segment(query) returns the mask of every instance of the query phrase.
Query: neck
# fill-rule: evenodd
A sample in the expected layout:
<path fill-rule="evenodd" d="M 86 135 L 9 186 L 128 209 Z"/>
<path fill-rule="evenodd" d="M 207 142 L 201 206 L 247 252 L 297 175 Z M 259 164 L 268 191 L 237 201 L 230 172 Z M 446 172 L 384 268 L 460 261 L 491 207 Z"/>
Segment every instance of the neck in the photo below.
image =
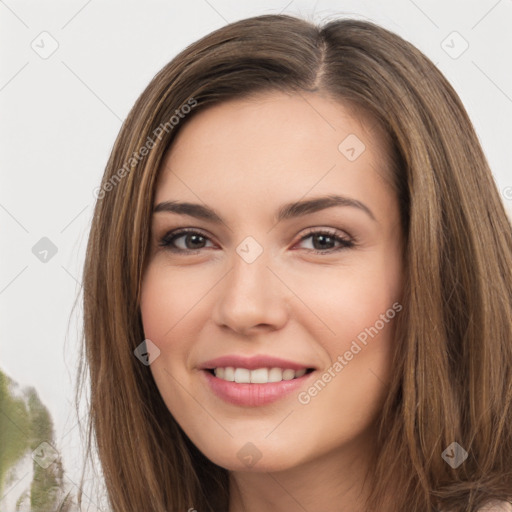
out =
<path fill-rule="evenodd" d="M 271 471 L 262 471 L 230 472 L 229 480 L 230 497 L 229 512 L 260 512 L 265 509 L 277 512 L 322 510 L 324 512 L 338 512 L 343 511 L 366 512 L 365 504 L 371 484 L 368 470 L 372 462 L 373 447 L 369 440 L 361 440 L 358 449 L 344 447 L 285 470 Z"/>

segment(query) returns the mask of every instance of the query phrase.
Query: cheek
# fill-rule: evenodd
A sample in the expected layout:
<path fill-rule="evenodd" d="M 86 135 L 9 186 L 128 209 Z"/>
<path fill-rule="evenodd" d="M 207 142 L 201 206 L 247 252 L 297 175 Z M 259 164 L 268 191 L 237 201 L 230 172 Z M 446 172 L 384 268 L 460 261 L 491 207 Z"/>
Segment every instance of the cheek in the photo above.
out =
<path fill-rule="evenodd" d="M 197 311 L 194 307 L 205 293 L 208 288 L 204 281 L 202 285 L 187 273 L 169 269 L 164 265 L 153 263 L 146 270 L 142 283 L 140 307 L 145 338 L 151 340 L 160 350 L 159 356 L 153 360 L 150 366 L 150 370 L 163 400 L 171 413 L 176 417 L 176 412 L 187 410 L 187 396 L 180 393 L 180 384 L 187 386 L 185 366 L 189 351 L 188 340 L 193 338 L 193 324 L 190 320 Z"/>
<path fill-rule="evenodd" d="M 165 268 L 158 265 L 151 265 L 146 271 L 142 284 L 140 308 L 145 339 L 151 340 L 160 350 L 159 354 L 150 365 L 150 370 L 157 386 L 167 406 L 171 411 L 173 397 L 176 397 L 176 393 L 170 391 L 175 387 L 171 375 L 176 375 L 175 370 L 176 363 L 184 365 L 187 352 L 186 341 L 187 337 L 183 329 L 187 324 L 187 313 L 191 311 L 192 306 L 196 301 L 194 287 L 190 285 L 190 280 L 185 287 L 184 279 L 179 277 L 179 272 L 172 272 Z"/>
<path fill-rule="evenodd" d="M 327 354 L 330 364 L 325 371 L 325 388 L 321 383 L 304 398 L 304 403 L 311 399 L 311 403 L 316 402 L 317 411 L 328 407 L 334 403 L 343 403 L 356 414 L 366 415 L 367 421 L 383 400 L 392 369 L 391 364 L 393 350 L 396 318 L 402 309 L 401 298 L 402 267 L 398 254 L 390 250 L 391 256 L 387 253 L 376 252 L 358 265 L 335 268 L 319 269 L 306 277 L 297 273 L 295 290 L 315 315 L 308 314 L 309 321 L 302 317 L 303 326 L 308 325 L 312 339 L 316 340 Z"/>
<path fill-rule="evenodd" d="M 330 364 L 319 374 L 317 379 L 297 397 L 298 406 L 296 420 L 305 424 L 321 426 L 324 437 L 319 443 L 319 449 L 327 452 L 334 445 L 341 445 L 365 431 L 377 417 L 386 397 L 392 368 L 391 364 L 393 351 L 395 319 L 401 309 L 397 288 L 379 273 L 369 271 L 362 275 L 345 273 L 344 280 L 325 279 L 326 283 L 338 282 L 338 286 L 326 293 L 309 293 L 311 309 L 316 311 L 328 328 L 315 322 L 316 327 L 311 329 L 311 334 L 327 354 Z M 302 442 L 304 433 L 299 429 L 286 432 L 288 436 L 295 436 L 296 442 Z"/>
<path fill-rule="evenodd" d="M 186 394 L 177 393 L 181 385 L 189 390 L 191 377 L 190 354 L 199 337 L 199 332 L 207 321 L 210 313 L 208 299 L 208 295 L 218 278 L 207 268 L 193 272 L 189 269 L 170 268 L 164 263 L 155 260 L 147 269 L 142 282 L 140 308 L 145 337 L 153 342 L 160 350 L 159 356 L 151 363 L 150 368 L 154 379 L 167 406 L 173 413 L 177 410 L 186 410 Z"/>
<path fill-rule="evenodd" d="M 313 339 L 320 341 L 331 354 L 347 350 L 352 340 L 362 333 L 362 339 L 366 329 L 371 328 L 378 321 L 378 330 L 390 331 L 382 328 L 381 315 L 385 315 L 395 302 L 401 300 L 401 280 L 402 270 L 400 260 L 396 254 L 389 255 L 382 251 L 376 251 L 372 254 L 357 255 L 358 265 L 348 261 L 346 265 L 313 268 L 308 273 L 300 269 L 287 276 L 288 281 L 294 284 L 294 292 L 309 310 L 294 319 L 310 329 Z M 394 318 L 396 312 L 391 309 L 389 317 Z M 387 338 L 383 331 L 382 338 Z"/>
<path fill-rule="evenodd" d="M 188 272 L 165 268 L 165 266 L 154 264 L 147 269 L 142 284 L 140 309 L 146 338 L 163 341 L 172 335 L 184 318 L 191 313 L 195 305 L 197 305 L 207 292 L 209 287 L 207 277 L 201 278 Z"/>

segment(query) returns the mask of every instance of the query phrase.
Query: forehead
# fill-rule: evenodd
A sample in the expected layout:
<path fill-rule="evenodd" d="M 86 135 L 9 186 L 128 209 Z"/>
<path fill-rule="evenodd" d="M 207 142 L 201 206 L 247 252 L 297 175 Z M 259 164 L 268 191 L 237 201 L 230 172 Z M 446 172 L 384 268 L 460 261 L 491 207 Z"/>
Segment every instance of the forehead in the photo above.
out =
<path fill-rule="evenodd" d="M 316 93 L 289 94 L 274 92 L 221 103 L 206 109 L 184 124 L 163 161 L 156 193 L 156 202 L 167 199 L 169 194 L 188 200 L 204 199 L 208 197 L 240 195 L 243 191 L 252 201 L 259 200 L 262 206 L 273 197 L 296 199 L 310 193 L 330 193 L 350 191 L 355 194 L 363 194 L 364 190 L 384 184 L 389 173 L 389 149 L 376 123 L 368 116 L 364 116 L 343 103 Z"/>

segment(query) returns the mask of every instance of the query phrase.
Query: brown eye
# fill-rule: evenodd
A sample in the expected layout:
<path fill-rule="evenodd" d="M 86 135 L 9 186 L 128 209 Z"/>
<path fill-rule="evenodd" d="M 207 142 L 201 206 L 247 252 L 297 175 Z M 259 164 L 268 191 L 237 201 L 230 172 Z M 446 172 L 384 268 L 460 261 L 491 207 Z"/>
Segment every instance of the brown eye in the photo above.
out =
<path fill-rule="evenodd" d="M 180 252 L 196 251 L 207 247 L 204 245 L 210 240 L 200 232 L 193 230 L 181 230 L 179 231 L 169 233 L 162 238 L 159 244 L 160 246 L 165 247 L 172 251 Z"/>
<path fill-rule="evenodd" d="M 306 240 L 311 239 L 312 243 L 308 249 L 316 253 L 330 253 L 355 246 L 353 241 L 348 238 L 340 236 L 336 232 L 324 231 L 313 231 L 302 237 L 300 241 L 303 242 Z"/>

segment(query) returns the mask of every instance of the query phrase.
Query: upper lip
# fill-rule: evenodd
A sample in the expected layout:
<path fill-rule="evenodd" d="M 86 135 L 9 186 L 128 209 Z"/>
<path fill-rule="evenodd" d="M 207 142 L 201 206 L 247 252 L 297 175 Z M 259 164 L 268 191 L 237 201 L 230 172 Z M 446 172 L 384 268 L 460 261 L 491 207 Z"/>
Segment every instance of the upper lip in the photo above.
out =
<path fill-rule="evenodd" d="M 199 369 L 209 369 L 229 367 L 250 369 L 251 370 L 261 368 L 276 368 L 297 370 L 313 368 L 312 366 L 279 358 L 266 355 L 257 355 L 250 357 L 235 355 L 227 355 L 206 361 L 199 366 Z"/>

